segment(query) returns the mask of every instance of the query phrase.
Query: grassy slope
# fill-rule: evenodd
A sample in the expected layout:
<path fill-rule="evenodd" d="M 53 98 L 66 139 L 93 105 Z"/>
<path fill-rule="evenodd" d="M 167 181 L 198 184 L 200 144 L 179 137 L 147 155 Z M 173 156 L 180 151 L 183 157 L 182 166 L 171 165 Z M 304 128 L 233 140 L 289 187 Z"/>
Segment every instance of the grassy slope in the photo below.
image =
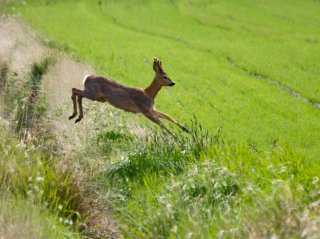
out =
<path fill-rule="evenodd" d="M 292 96 L 270 83 L 261 81 L 232 65 L 226 58 L 231 57 L 241 67 L 266 76 L 292 88 L 306 97 L 318 101 L 319 97 L 319 86 L 316 82 L 319 69 L 316 65 L 319 60 L 319 34 L 317 33 L 319 4 L 312 1 L 301 4 L 297 1 L 293 3 L 281 2 L 255 3 L 251 1 L 203 2 L 191 2 L 179 1 L 175 4 L 161 1 L 129 3 L 125 1 L 104 2 L 100 8 L 95 2 L 85 1 L 52 2 L 47 5 L 37 4 L 27 1 L 28 5 L 16 5 L 23 17 L 30 21 L 33 25 L 61 45 L 71 49 L 78 56 L 90 62 L 102 73 L 131 85 L 146 85 L 153 75 L 150 64 L 153 55 L 161 57 L 170 76 L 177 82 L 177 86 L 161 94 L 158 99 L 158 107 L 181 120 L 186 120 L 194 113 L 206 127 L 215 129 L 221 126 L 226 137 L 231 140 L 235 138 L 255 144 L 260 148 L 270 144 L 275 140 L 283 141 L 292 145 L 315 160 L 320 144 L 317 138 L 320 127 L 315 119 L 320 117 L 320 112 L 309 104 Z M 143 64 L 146 59 L 149 64 Z"/>

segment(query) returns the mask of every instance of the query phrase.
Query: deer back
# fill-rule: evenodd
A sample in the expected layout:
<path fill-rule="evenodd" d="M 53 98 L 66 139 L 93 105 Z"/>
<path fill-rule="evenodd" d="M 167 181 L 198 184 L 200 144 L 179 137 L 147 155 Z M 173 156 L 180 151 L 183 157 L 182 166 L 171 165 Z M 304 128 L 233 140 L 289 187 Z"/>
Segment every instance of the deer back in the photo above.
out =
<path fill-rule="evenodd" d="M 106 102 L 106 101 L 115 107 L 134 113 L 138 113 L 146 111 L 152 108 L 155 102 L 141 89 L 133 87 L 129 87 L 121 84 L 116 81 L 100 76 L 92 75 L 87 77 L 84 81 L 84 86 L 86 94 L 88 94 L 87 98 L 96 101 L 102 102 Z"/>

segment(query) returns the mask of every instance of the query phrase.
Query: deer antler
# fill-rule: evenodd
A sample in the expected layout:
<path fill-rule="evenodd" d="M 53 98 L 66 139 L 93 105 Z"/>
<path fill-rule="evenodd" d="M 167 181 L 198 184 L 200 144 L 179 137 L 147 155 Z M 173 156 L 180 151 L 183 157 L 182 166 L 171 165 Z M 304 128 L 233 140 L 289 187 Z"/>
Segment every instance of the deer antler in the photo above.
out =
<path fill-rule="evenodd" d="M 163 68 L 161 60 L 155 57 L 154 58 L 153 68 L 156 72 L 160 73 L 164 73 L 165 72 Z"/>

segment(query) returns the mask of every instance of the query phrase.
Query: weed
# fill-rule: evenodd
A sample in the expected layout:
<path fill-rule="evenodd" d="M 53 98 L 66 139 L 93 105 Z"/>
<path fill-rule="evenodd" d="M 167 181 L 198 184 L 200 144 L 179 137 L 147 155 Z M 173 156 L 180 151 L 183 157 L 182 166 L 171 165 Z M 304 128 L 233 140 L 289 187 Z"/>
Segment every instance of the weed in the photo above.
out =
<path fill-rule="evenodd" d="M 180 133 L 177 139 L 171 137 L 155 131 L 147 138 L 135 142 L 136 144 L 135 149 L 128 153 L 128 157 L 123 160 L 114 163 L 110 165 L 110 169 L 107 175 L 113 180 L 125 182 L 131 181 L 136 179 L 141 180 L 146 176 L 151 174 L 162 175 L 177 175 L 184 171 L 187 166 L 198 161 L 200 159 L 200 155 L 206 151 L 210 147 L 218 142 L 220 133 L 210 138 L 208 132 L 204 130 L 196 120 L 192 122 L 190 135 Z"/>
<path fill-rule="evenodd" d="M 64 43 L 65 44 L 55 41 L 51 40 L 47 40 L 47 41 L 42 42 L 49 48 L 55 49 L 66 52 L 70 52 L 70 49 L 68 45 Z"/>
<path fill-rule="evenodd" d="M 26 140 L 30 135 L 30 130 L 37 121 L 40 116 L 43 115 L 46 110 L 46 104 L 43 102 L 45 98 L 41 98 L 40 93 L 41 80 L 47 69 L 49 65 L 50 61 L 47 57 L 40 63 L 35 63 L 31 66 L 31 70 L 29 74 L 29 79 L 22 88 L 16 100 L 16 112 L 15 119 L 16 125 L 15 130 L 20 133 L 21 137 Z"/>
<path fill-rule="evenodd" d="M 31 201 L 27 199 L 22 198 L 18 198 L 8 195 L 0 198 L 0 209 L 1 213 L 0 224 L 0 233 L 2 237 L 7 238 L 45 238 L 47 239 L 80 238 L 79 234 L 70 231 L 60 223 L 58 219 L 54 214 L 50 213 L 38 205 L 36 205 Z"/>
<path fill-rule="evenodd" d="M 8 76 L 9 68 L 7 63 L 2 63 L 0 60 L 0 93 L 5 92 L 6 92 L 8 85 L 8 78 L 7 80 Z"/>

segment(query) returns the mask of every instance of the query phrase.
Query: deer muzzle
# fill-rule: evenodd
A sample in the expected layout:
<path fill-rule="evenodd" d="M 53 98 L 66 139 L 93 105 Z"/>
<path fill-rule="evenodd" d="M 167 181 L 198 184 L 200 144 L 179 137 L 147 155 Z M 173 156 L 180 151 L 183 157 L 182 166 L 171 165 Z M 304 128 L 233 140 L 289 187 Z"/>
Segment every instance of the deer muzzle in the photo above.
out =
<path fill-rule="evenodd" d="M 176 83 L 172 82 L 168 85 L 170 86 L 174 86 L 175 84 Z"/>

